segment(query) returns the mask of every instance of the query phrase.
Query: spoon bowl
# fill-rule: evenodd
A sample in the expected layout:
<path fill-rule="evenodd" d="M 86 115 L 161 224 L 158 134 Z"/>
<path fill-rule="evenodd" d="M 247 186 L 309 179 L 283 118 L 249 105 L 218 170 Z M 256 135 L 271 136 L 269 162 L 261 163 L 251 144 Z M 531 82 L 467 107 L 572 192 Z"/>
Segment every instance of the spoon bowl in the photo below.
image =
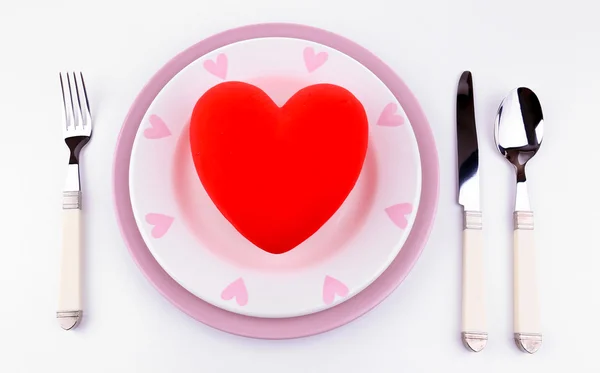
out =
<path fill-rule="evenodd" d="M 517 181 L 521 179 L 525 182 L 525 164 L 536 154 L 540 147 L 543 139 L 543 131 L 544 125 L 542 109 L 539 99 L 533 91 L 525 87 L 519 87 L 510 92 L 508 96 L 503 100 L 498 110 L 495 125 L 495 141 L 499 151 L 510 163 L 514 165 L 517 171 Z"/>

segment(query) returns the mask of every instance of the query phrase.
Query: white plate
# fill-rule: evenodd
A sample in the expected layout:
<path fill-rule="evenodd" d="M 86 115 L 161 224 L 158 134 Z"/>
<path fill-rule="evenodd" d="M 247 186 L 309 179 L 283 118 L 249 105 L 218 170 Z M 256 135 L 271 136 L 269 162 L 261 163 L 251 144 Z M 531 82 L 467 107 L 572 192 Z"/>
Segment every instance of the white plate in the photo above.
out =
<path fill-rule="evenodd" d="M 191 293 L 220 308 L 244 315 L 274 318 L 299 316 L 317 312 L 343 302 L 367 287 L 386 269 L 402 247 L 412 226 L 421 191 L 421 169 L 417 143 L 409 121 L 397 100 L 381 81 L 357 61 L 338 51 L 323 45 L 299 39 L 277 37 L 251 39 L 222 47 L 191 63 L 166 85 L 148 109 L 133 144 L 130 168 L 130 195 L 136 223 L 151 253 L 168 274 Z M 369 120 L 369 146 L 364 166 L 355 187 L 341 207 L 318 232 L 290 252 L 278 255 L 269 254 L 251 244 L 222 216 L 205 191 L 194 168 L 189 145 L 189 120 L 196 101 L 207 89 L 225 80 L 235 80 L 255 84 L 269 94 L 280 106 L 299 89 L 317 83 L 333 83 L 348 89 L 362 102 Z"/>

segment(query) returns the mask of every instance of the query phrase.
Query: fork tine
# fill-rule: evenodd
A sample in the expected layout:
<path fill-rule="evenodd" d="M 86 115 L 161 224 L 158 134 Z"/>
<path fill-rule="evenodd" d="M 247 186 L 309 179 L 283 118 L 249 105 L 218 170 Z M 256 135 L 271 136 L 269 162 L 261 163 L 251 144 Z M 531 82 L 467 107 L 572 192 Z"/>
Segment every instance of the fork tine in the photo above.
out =
<path fill-rule="evenodd" d="M 87 125 L 91 127 L 92 123 L 91 118 L 91 113 L 89 101 L 85 83 L 82 72 L 80 72 L 81 86 L 82 86 L 83 96 L 85 101 L 84 103 L 85 105 L 83 109 L 86 111 L 82 113 L 85 118 L 85 125 Z"/>
<path fill-rule="evenodd" d="M 73 100 L 73 91 L 71 79 L 69 75 L 69 73 L 66 73 L 68 89 L 68 95 L 70 107 L 69 113 L 71 114 L 70 121 L 67 128 L 68 130 L 70 125 L 74 129 L 76 129 L 77 125 L 77 121 L 75 116 L 76 112 Z"/>
<path fill-rule="evenodd" d="M 72 101 L 70 93 L 70 84 L 68 81 L 68 73 L 66 76 L 67 80 L 66 85 L 62 73 L 59 73 L 63 102 L 64 129 L 68 130 L 71 124 L 73 116 L 72 105 Z"/>
<path fill-rule="evenodd" d="M 78 125 L 83 129 L 83 125 L 82 112 L 80 94 L 77 79 L 77 77 L 73 71 L 72 75 L 73 79 L 72 85 L 73 83 L 73 91 L 74 89 L 76 96 L 77 106 L 76 108 L 74 104 L 73 106 L 74 116 L 74 128 L 76 129 Z"/>
<path fill-rule="evenodd" d="M 76 72 L 60 72 L 59 76 L 61 87 L 63 102 L 64 132 L 66 130 L 65 136 L 90 136 L 92 129 L 92 120 L 89 100 L 85 83 L 82 72 Z"/>
<path fill-rule="evenodd" d="M 62 73 L 59 73 L 59 78 L 61 87 L 61 91 L 63 102 L 63 118 L 65 129 L 69 128 L 68 127 L 68 119 L 67 110 L 66 99 L 65 90 Z"/>

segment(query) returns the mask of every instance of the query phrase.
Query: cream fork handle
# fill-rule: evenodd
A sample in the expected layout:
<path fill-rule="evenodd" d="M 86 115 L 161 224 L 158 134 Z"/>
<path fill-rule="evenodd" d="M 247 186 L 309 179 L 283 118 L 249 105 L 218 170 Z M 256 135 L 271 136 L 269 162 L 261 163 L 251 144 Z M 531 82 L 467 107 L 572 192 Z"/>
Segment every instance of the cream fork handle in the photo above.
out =
<path fill-rule="evenodd" d="M 64 192 L 63 213 L 63 230 L 60 271 L 59 296 L 57 318 L 60 325 L 64 330 L 69 330 L 77 326 L 82 318 L 81 285 L 82 248 L 81 211 L 79 202 L 81 199 L 80 192 Z"/>
<path fill-rule="evenodd" d="M 542 337 L 540 318 L 540 308 L 537 287 L 537 275 L 534 236 L 533 213 L 529 211 L 516 211 L 514 215 L 515 228 L 514 233 L 514 322 L 514 337 L 517 345 L 523 352 L 534 353 L 541 347 Z"/>
<path fill-rule="evenodd" d="M 483 246 L 482 221 L 482 216 L 481 212 L 465 211 L 464 216 L 462 268 L 462 333 L 461 335 L 463 343 L 467 348 L 475 352 L 480 352 L 487 345 L 488 335 L 486 325 L 484 269 L 485 269 Z"/>

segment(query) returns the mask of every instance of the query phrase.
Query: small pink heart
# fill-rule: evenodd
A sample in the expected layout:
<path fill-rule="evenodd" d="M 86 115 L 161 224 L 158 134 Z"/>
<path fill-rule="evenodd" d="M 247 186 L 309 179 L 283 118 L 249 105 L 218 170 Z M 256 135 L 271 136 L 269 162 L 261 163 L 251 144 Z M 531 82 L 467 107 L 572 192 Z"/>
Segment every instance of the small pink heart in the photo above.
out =
<path fill-rule="evenodd" d="M 154 226 L 150 234 L 155 238 L 160 238 L 165 235 L 171 226 L 175 218 L 163 214 L 153 213 L 148 213 L 145 218 L 148 223 Z"/>
<path fill-rule="evenodd" d="M 323 300 L 325 304 L 329 305 L 333 303 L 336 295 L 341 296 L 339 297 L 344 297 L 348 295 L 348 288 L 345 284 L 338 280 L 330 276 L 326 275 L 324 280 L 323 289 Z"/>
<path fill-rule="evenodd" d="M 221 53 L 217 56 L 215 61 L 211 60 L 206 60 L 203 65 L 206 70 L 210 73 L 224 80 L 226 78 L 228 66 L 228 60 L 226 55 Z"/>
<path fill-rule="evenodd" d="M 404 230 L 407 227 L 408 223 L 406 216 L 412 212 L 412 205 L 408 203 L 404 203 L 400 204 L 396 204 L 385 209 L 386 212 L 394 224 Z"/>
<path fill-rule="evenodd" d="M 394 103 L 390 103 L 385 106 L 377 122 L 377 125 L 384 126 L 391 126 L 389 127 L 399 126 L 403 124 L 404 120 L 403 116 L 396 114 L 397 109 L 397 105 Z"/>
<path fill-rule="evenodd" d="M 149 139 L 158 139 L 166 137 L 171 135 L 171 133 L 167 126 L 164 122 L 158 115 L 152 115 L 149 117 L 150 127 L 145 129 L 144 136 Z"/>
<path fill-rule="evenodd" d="M 308 72 L 312 72 L 321 66 L 327 61 L 328 57 L 328 52 L 320 52 L 317 55 L 312 47 L 306 47 L 303 52 L 304 60 Z"/>
<path fill-rule="evenodd" d="M 245 306 L 248 301 L 248 295 L 246 287 L 244 282 L 242 278 L 238 278 L 238 279 L 234 281 L 230 284 L 222 291 L 221 296 L 222 300 L 231 300 L 232 298 L 236 298 L 236 301 L 239 306 Z"/>

